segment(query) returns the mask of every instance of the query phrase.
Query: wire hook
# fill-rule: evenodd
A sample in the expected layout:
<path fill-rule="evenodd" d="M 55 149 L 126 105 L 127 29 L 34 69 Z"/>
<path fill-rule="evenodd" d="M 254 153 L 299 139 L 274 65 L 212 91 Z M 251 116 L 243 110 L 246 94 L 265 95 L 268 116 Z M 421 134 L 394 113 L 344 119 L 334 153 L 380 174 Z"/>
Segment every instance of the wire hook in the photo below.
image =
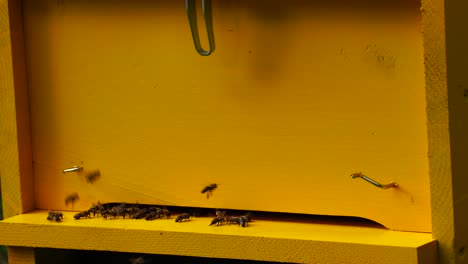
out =
<path fill-rule="evenodd" d="M 377 187 L 384 189 L 393 188 L 394 188 L 398 187 L 398 184 L 396 182 L 392 182 L 388 184 L 381 184 L 373 180 L 366 176 L 361 173 L 355 173 L 351 175 L 351 178 L 355 179 L 356 178 L 361 178 Z"/>

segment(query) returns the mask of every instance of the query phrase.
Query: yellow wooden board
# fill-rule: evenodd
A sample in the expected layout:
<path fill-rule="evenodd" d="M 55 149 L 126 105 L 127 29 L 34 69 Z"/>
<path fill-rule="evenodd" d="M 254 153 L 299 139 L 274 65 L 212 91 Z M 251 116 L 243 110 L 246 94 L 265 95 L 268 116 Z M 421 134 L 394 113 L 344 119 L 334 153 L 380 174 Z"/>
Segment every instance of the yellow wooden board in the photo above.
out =
<path fill-rule="evenodd" d="M 22 32 L 23 26 L 21 12 L 21 3 L 13 0 L 11 4 L 4 0 L 0 0 L 0 174 L 2 186 L 3 212 L 5 217 L 16 215 L 34 209 L 34 201 L 32 175 L 31 130 L 29 116 L 29 104 L 26 83 L 27 85 L 24 51 L 24 41 Z"/>
<path fill-rule="evenodd" d="M 201 57 L 194 50 L 183 1 L 60 1 L 24 1 L 25 33 L 31 110 L 36 206 L 42 209 L 72 209 L 64 204 L 64 196 L 77 191 L 81 199 L 73 209 L 87 209 L 92 202 L 138 202 L 142 203 L 367 217 L 395 230 L 431 231 L 421 14 L 416 0 L 405 3 L 356 1 L 359 8 L 351 7 L 347 1 L 336 1 L 330 4 L 305 1 L 214 1 L 213 10 L 217 51 L 210 57 Z M 94 185 L 86 183 L 81 174 L 62 174 L 62 170 L 75 165 L 83 166 L 87 170 L 101 169 L 102 178 Z M 349 174 L 361 171 L 383 184 L 394 180 L 401 188 L 383 191 L 359 180 L 350 180 Z M 215 182 L 220 185 L 211 200 L 200 194 L 202 187 Z"/>
<path fill-rule="evenodd" d="M 34 211 L 34 212 L 13 217 L 0 222 L 0 243 L 12 246 L 19 245 L 33 247 L 62 248 L 88 250 L 103 250 L 207 257 L 272 261 L 300 263 L 406 263 L 435 263 L 436 245 L 430 234 L 391 231 L 380 228 L 346 225 L 336 225 L 324 223 L 310 223 L 255 220 L 246 228 L 233 225 L 209 226 L 211 218 L 192 218 L 189 222 L 177 223 L 173 219 L 160 219 L 153 221 L 126 219 L 105 220 L 101 218 L 77 220 L 73 219 L 73 212 L 65 212 L 63 222 L 59 223 L 47 221 L 47 211 Z"/>

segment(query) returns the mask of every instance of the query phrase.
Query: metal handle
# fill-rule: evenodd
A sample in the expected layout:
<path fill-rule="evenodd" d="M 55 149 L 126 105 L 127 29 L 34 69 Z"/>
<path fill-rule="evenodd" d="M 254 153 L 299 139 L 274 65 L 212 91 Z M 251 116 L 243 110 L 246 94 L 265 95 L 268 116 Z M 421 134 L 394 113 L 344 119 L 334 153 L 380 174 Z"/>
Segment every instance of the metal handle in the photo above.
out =
<path fill-rule="evenodd" d="M 214 52 L 215 47 L 215 43 L 213 30 L 212 15 L 211 0 L 202 0 L 202 11 L 205 22 L 208 37 L 209 45 L 209 50 L 204 50 L 201 46 L 198 29 L 197 23 L 196 6 L 196 0 L 186 0 L 186 9 L 189 22 L 195 47 L 198 53 L 203 56 L 207 56 Z"/>
<path fill-rule="evenodd" d="M 66 169 L 63 170 L 63 173 L 76 172 L 80 171 L 84 168 L 79 166 L 76 166 Z"/>
<path fill-rule="evenodd" d="M 373 180 L 366 176 L 361 173 L 355 173 L 351 175 L 351 178 L 355 179 L 356 178 L 361 178 L 370 183 L 373 184 L 373 185 L 383 189 L 394 188 L 398 187 L 398 185 L 396 182 L 392 182 L 388 184 L 381 184 Z"/>

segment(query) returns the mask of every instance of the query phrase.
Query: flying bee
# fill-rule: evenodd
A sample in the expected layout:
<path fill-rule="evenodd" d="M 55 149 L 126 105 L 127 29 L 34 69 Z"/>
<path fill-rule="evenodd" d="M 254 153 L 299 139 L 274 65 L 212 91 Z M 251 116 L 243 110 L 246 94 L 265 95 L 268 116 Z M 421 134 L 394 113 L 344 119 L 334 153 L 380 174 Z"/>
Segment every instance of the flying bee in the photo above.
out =
<path fill-rule="evenodd" d="M 75 192 L 69 195 L 65 198 L 65 203 L 67 206 L 71 203 L 73 207 L 73 204 L 80 199 L 79 198 L 79 197 L 77 193 Z"/>
<path fill-rule="evenodd" d="M 101 175 L 99 170 L 96 170 L 88 172 L 85 176 L 86 181 L 91 184 L 95 182 L 99 179 Z"/>
<path fill-rule="evenodd" d="M 203 193 L 207 193 L 207 200 L 212 194 L 212 192 L 219 186 L 215 183 L 211 184 L 203 188 L 201 192 L 203 195 Z"/>
<path fill-rule="evenodd" d="M 175 222 L 182 222 L 184 220 L 188 220 L 186 221 L 190 220 L 190 215 L 188 213 L 184 213 L 178 216 L 177 217 L 175 220 Z"/>
<path fill-rule="evenodd" d="M 60 222 L 63 218 L 63 214 L 60 212 L 58 212 L 50 211 L 48 214 L 47 220 L 51 221 Z"/>
<path fill-rule="evenodd" d="M 80 212 L 74 215 L 75 220 L 80 220 L 78 219 L 83 218 L 87 217 L 86 218 L 90 217 L 90 212 L 91 214 L 90 210 L 88 210 L 86 211 Z"/>

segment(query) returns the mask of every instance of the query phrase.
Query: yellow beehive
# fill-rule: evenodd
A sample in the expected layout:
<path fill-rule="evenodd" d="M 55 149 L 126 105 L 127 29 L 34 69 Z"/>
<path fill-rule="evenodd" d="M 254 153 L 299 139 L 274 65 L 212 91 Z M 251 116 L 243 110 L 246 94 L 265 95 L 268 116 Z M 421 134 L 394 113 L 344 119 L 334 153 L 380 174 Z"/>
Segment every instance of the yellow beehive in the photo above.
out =
<path fill-rule="evenodd" d="M 67 248 L 296 262 L 363 262 L 378 258 L 383 263 L 429 263 L 435 260 L 435 239 L 439 242 L 439 257 L 442 263 L 464 261 L 464 217 L 463 174 L 466 170 L 460 159 L 465 153 L 463 114 L 466 110 L 465 75 L 460 71 L 462 47 L 455 34 L 444 37 L 446 26 L 464 33 L 462 27 L 446 22 L 462 18 L 459 11 L 468 9 L 468 5 L 459 1 L 444 8 L 443 0 L 409 1 L 352 2 L 336 1 L 323 3 L 304 1 L 217 1 L 212 4 L 217 49 L 211 56 L 200 56 L 195 52 L 183 2 L 163 1 L 9 1 L 1 2 L 2 17 L 1 100 L 2 104 L 1 171 L 6 220 L 0 223 L 0 228 L 6 235 L 0 241 L 10 246 Z M 86 209 L 97 201 L 118 202 L 320 215 L 362 217 L 379 223 L 386 228 L 344 226 L 322 222 L 313 224 L 261 221 L 247 229 L 211 229 L 200 219 L 182 227 L 170 221 L 153 224 L 120 220 L 111 223 L 98 219 L 74 222 L 67 212 L 63 224 L 47 223 L 45 210 L 77 211 Z M 124 240 L 117 245 L 100 240 L 83 244 L 80 239 L 65 242 L 50 238 L 53 231 L 77 237 L 89 237 L 95 228 L 114 236 L 125 230 L 128 239 L 160 233 L 168 236 L 153 239 L 158 249 L 144 245 L 128 247 Z M 381 189 L 349 175 L 360 172 L 383 184 L 397 182 L 397 188 Z M 222 244 L 228 238 L 240 243 L 239 252 L 203 246 L 212 240 Z M 193 236 L 198 246 L 181 248 L 172 245 Z M 209 199 L 199 191 L 211 183 L 219 184 Z M 85 173 L 100 170 L 100 178 L 91 184 L 85 180 Z M 66 196 L 76 192 L 80 198 L 75 204 L 63 203 Z M 25 256 L 24 251 L 10 247 L 12 258 Z M 63 174 L 63 169 L 80 166 L 81 171 Z M 339 257 L 332 253 L 332 248 L 339 248 Z M 456 223 L 461 233 L 455 237 Z M 262 246 L 266 239 L 270 248 Z"/>

